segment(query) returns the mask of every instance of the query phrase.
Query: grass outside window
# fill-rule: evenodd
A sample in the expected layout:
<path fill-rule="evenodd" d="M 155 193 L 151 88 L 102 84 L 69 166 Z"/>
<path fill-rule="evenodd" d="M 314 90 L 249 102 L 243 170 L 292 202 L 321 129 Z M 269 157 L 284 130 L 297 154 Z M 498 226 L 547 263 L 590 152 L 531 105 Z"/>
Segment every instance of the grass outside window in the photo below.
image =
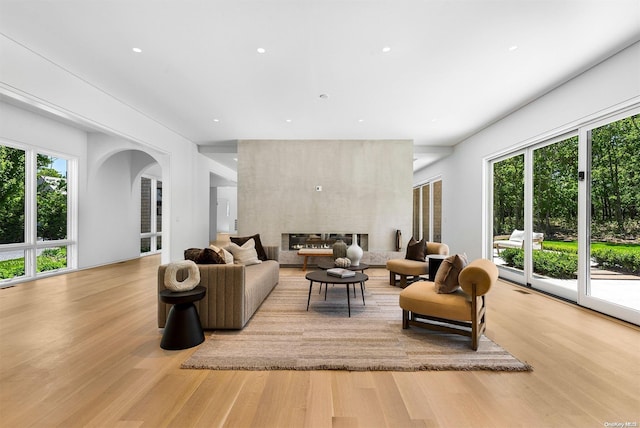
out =
<path fill-rule="evenodd" d="M 67 266 L 67 251 L 66 247 L 61 247 L 57 248 L 51 248 L 43 250 L 40 255 L 37 256 L 36 260 L 37 272 L 43 272 L 66 268 Z M 19 277 L 25 275 L 25 268 L 24 257 L 1 261 L 0 262 L 0 279 L 9 279 Z"/>

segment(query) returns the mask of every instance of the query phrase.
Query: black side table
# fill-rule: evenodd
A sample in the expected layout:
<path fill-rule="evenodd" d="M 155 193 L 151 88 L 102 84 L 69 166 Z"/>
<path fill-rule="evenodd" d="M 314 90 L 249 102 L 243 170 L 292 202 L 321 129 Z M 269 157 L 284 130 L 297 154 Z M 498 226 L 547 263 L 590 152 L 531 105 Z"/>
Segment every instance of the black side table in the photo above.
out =
<path fill-rule="evenodd" d="M 427 256 L 428 261 L 429 279 L 431 282 L 435 281 L 435 277 L 438 270 L 443 260 L 449 256 L 443 255 L 439 255 L 433 254 Z"/>
<path fill-rule="evenodd" d="M 201 286 L 196 286 L 194 289 L 182 292 L 176 292 L 166 289 L 159 293 L 159 297 L 162 302 L 173 305 L 170 310 L 165 326 L 160 346 L 164 349 L 171 350 L 175 350 L 186 349 L 198 345 L 204 341 L 204 333 L 199 318 L 198 314 L 193 302 L 203 299 L 206 294 L 206 288 Z"/>

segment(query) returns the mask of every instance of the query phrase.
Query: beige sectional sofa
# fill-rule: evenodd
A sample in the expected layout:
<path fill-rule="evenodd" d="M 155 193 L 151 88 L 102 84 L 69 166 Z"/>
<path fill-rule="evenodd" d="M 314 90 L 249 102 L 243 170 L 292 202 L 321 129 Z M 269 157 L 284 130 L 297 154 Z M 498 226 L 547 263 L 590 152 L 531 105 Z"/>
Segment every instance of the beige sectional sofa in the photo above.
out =
<path fill-rule="evenodd" d="M 195 303 L 203 329 L 242 329 L 279 281 L 279 261 L 269 259 L 257 264 L 246 266 L 238 264 L 198 264 L 201 278 L 200 285 L 207 289 L 207 293 L 204 299 Z M 170 306 L 158 300 L 158 327 L 164 328 Z M 164 290 L 164 275 L 167 265 L 161 265 L 158 270 L 158 292 Z M 268 257 L 273 257 L 277 259 L 277 247 L 265 247 Z M 185 269 L 177 274 L 177 281 L 183 281 L 188 273 Z"/>

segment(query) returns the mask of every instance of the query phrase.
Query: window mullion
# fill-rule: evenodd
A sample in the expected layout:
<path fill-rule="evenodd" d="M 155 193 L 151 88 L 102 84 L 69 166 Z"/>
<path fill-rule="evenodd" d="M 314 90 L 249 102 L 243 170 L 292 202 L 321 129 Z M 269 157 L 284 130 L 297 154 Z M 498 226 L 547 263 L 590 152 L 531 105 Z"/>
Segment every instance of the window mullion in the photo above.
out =
<path fill-rule="evenodd" d="M 37 191 L 37 179 L 36 175 L 37 167 L 37 153 L 33 150 L 25 150 L 25 243 L 27 246 L 25 250 L 25 277 L 34 277 L 36 273 L 36 259 L 37 253 L 36 249 L 37 237 L 37 203 L 36 199 Z"/>
<path fill-rule="evenodd" d="M 151 180 L 150 203 L 150 211 L 151 233 L 152 233 L 150 245 L 150 251 L 154 253 L 157 249 L 156 244 L 155 234 L 157 231 L 157 219 L 156 212 L 157 190 L 157 182 L 156 178 Z"/>
<path fill-rule="evenodd" d="M 523 242 L 525 255 L 524 264 L 525 280 L 527 284 L 530 284 L 533 271 L 532 243 L 533 231 L 533 149 L 530 148 L 524 151 L 524 234 L 525 238 Z"/>
<path fill-rule="evenodd" d="M 74 189 L 78 189 L 78 177 L 77 172 L 78 164 L 77 160 L 68 159 L 67 164 L 67 238 L 70 242 L 67 248 L 67 267 L 73 269 L 77 268 L 77 247 L 76 247 L 78 232 L 78 204 L 77 191 Z"/>

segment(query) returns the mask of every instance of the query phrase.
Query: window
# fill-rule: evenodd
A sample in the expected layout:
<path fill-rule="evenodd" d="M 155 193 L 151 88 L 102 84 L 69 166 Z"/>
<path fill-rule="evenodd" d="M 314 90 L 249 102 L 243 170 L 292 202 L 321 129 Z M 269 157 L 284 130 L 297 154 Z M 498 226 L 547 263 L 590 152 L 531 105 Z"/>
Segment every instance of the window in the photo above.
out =
<path fill-rule="evenodd" d="M 142 176 L 141 181 L 141 208 L 140 210 L 141 214 L 140 221 L 141 239 L 140 250 L 141 254 L 150 254 L 158 252 L 162 249 L 162 182 L 154 178 Z"/>
<path fill-rule="evenodd" d="M 5 146 L 0 146 L 0 244 L 10 244 L 21 243 L 25 241 L 25 152 L 26 151 Z"/>
<path fill-rule="evenodd" d="M 75 241 L 71 231 L 76 230 L 73 226 L 72 205 L 74 188 L 71 184 L 69 170 L 73 168 L 75 161 L 39 152 L 33 149 L 0 145 L 0 284 L 7 285 L 21 279 L 28 279 L 43 274 L 75 267 Z"/>
<path fill-rule="evenodd" d="M 442 236 L 442 180 L 438 178 L 421 185 L 413 189 L 413 226 L 412 233 L 414 238 L 424 237 L 427 241 L 434 242 L 441 242 Z"/>

